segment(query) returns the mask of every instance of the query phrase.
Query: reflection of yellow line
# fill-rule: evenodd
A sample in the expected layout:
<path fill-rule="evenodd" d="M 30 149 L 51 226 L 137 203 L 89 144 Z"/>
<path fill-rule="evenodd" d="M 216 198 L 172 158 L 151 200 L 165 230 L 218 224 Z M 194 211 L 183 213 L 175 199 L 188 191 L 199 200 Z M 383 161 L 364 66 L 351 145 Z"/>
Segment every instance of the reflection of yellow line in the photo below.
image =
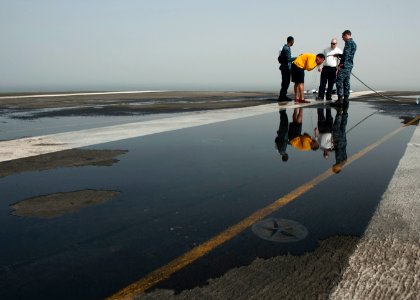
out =
<path fill-rule="evenodd" d="M 211 239 L 187 252 L 170 262 L 166 265 L 150 273 L 138 281 L 133 283 L 107 299 L 132 299 L 134 295 L 138 295 L 158 283 L 167 278 L 177 271 L 190 264 L 199 258 L 205 255 L 218 246 L 231 239 L 239 234 L 256 222 L 277 210 L 311 189 L 335 173 L 330 170 L 328 170 L 323 173 L 267 206 L 255 212 L 251 215 L 243 220 L 227 229 Z M 375 143 L 368 146 L 349 158 L 346 165 L 348 165 L 375 148 L 399 132 L 405 127 L 414 123 L 420 119 L 420 116 L 417 117 L 404 126 L 397 129 L 383 137 Z"/>

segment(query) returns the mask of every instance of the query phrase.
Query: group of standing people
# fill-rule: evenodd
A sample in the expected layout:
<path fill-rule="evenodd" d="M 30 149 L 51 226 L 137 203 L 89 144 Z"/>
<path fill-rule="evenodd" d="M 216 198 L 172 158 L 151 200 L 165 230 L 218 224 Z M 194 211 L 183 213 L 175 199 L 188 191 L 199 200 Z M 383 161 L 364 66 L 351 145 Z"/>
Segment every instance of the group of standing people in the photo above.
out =
<path fill-rule="evenodd" d="M 336 84 L 337 90 L 338 100 L 329 105 L 339 107 L 348 105 L 350 90 L 350 78 L 353 65 L 353 61 L 357 46 L 352 38 L 350 30 L 346 30 L 341 34 L 345 44 L 343 51 L 337 46 L 337 39 L 333 38 L 329 47 L 325 48 L 323 53 L 316 54 L 310 53 L 303 53 L 296 57 L 292 57 L 290 48 L 294 45 L 294 39 L 291 35 L 287 38 L 287 42 L 279 52 L 278 61 L 280 64 L 280 69 L 282 76 L 282 82 L 278 102 L 294 101 L 287 96 L 287 91 L 290 84 L 290 78 L 294 85 L 294 98 L 295 103 L 308 103 L 304 97 L 304 82 L 305 70 L 310 71 L 314 69 L 318 66 L 318 69 L 321 73 L 321 77 L 317 100 L 324 100 L 325 95 L 327 100 L 332 100 L 332 95 L 333 85 Z M 326 88 L 328 82 L 328 88 Z"/>
<path fill-rule="evenodd" d="M 307 151 L 312 150 L 316 151 L 319 147 L 319 144 L 316 139 L 305 132 L 302 135 L 302 133 L 303 107 L 293 109 L 292 122 L 289 123 L 288 117 L 285 109 L 280 110 L 280 121 L 279 128 L 277 132 L 277 136 L 275 139 L 276 148 L 281 156 L 283 161 L 286 162 L 288 159 L 288 155 L 286 151 L 288 145 L 290 145 L 294 148 L 301 151 Z"/>
<path fill-rule="evenodd" d="M 325 108 L 325 115 L 324 108 L 317 108 L 318 119 L 317 126 L 314 130 L 313 136 L 305 132 L 302 134 L 303 108 L 299 107 L 294 109 L 292 117 L 292 122 L 289 123 L 288 116 L 285 109 L 280 109 L 280 122 L 275 141 L 276 148 L 281 157 L 283 162 L 287 162 L 289 159 L 287 148 L 289 145 L 300 151 L 315 151 L 321 148 L 324 159 L 328 159 L 331 152 L 334 152 L 336 161 L 332 167 L 333 173 L 339 173 L 347 161 L 347 150 L 346 128 L 348 116 L 347 107 L 342 109 L 338 109 L 334 121 L 332 116 L 330 107 Z"/>
<path fill-rule="evenodd" d="M 317 111 L 318 119 L 317 128 L 314 129 L 314 134 L 320 146 L 320 148 L 323 152 L 323 157 L 328 160 L 330 152 L 334 151 L 336 161 L 331 170 L 335 173 L 339 173 L 347 161 L 347 150 L 346 128 L 348 117 L 347 107 L 342 108 L 344 109 L 338 109 L 334 121 L 331 112 L 331 108 L 326 108 L 324 113 L 324 108 L 318 108 Z"/>

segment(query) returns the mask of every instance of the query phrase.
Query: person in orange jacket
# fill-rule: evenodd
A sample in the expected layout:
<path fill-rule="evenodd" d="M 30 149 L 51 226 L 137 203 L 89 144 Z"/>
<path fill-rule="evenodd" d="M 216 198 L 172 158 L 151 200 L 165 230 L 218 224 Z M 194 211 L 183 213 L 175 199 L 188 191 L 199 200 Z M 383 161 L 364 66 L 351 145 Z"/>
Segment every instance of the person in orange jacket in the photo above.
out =
<path fill-rule="evenodd" d="M 293 115 L 293 121 L 290 123 L 288 136 L 289 140 L 289 144 L 293 147 L 301 151 L 317 150 L 319 147 L 319 145 L 315 138 L 313 138 L 307 133 L 302 134 L 302 128 L 303 108 L 295 108 Z"/>
<path fill-rule="evenodd" d="M 310 103 L 304 100 L 304 82 L 305 70 L 310 71 L 316 67 L 324 62 L 325 58 L 324 54 L 320 53 L 316 55 L 311 53 L 303 53 L 296 58 L 293 62 L 291 67 L 291 71 L 292 81 L 294 83 L 295 103 Z"/>

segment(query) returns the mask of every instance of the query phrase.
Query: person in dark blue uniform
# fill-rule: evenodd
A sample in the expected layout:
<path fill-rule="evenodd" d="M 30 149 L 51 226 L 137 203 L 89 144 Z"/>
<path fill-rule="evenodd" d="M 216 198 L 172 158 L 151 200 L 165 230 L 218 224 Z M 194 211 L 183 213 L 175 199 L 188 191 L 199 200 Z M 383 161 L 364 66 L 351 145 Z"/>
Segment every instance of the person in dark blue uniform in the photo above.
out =
<path fill-rule="evenodd" d="M 353 61 L 357 46 L 351 36 L 351 30 L 346 30 L 342 33 L 342 37 L 345 42 L 345 46 L 342 54 L 334 55 L 341 58 L 339 66 L 339 70 L 337 76 L 336 84 L 338 97 L 338 100 L 330 104 L 333 106 L 340 106 L 347 103 L 348 104 L 350 92 L 350 78 L 353 66 Z"/>
<path fill-rule="evenodd" d="M 347 161 L 347 154 L 346 150 L 347 146 L 346 132 L 346 128 L 348 117 L 348 111 L 347 113 L 348 106 L 344 105 L 345 106 L 337 108 L 337 113 L 334 120 L 332 131 L 333 149 L 334 149 L 336 162 L 332 167 L 332 171 L 335 173 L 340 173 Z"/>
<path fill-rule="evenodd" d="M 288 143 L 288 134 L 289 126 L 288 117 L 286 111 L 287 110 L 282 110 L 278 113 L 280 113 L 280 120 L 279 127 L 275 141 L 276 148 L 281 156 L 283 162 L 287 162 L 288 160 L 288 155 L 286 151 L 286 150 Z"/>
<path fill-rule="evenodd" d="M 287 44 L 285 44 L 280 52 L 279 51 L 278 61 L 280 64 L 280 69 L 282 77 L 282 80 L 280 93 L 278 99 L 279 102 L 286 101 L 290 101 L 293 100 L 286 96 L 287 95 L 287 91 L 290 84 L 291 72 L 291 61 L 292 63 L 293 59 L 291 56 L 291 51 L 290 47 L 292 47 L 294 43 L 294 39 L 291 35 L 287 39 Z"/>

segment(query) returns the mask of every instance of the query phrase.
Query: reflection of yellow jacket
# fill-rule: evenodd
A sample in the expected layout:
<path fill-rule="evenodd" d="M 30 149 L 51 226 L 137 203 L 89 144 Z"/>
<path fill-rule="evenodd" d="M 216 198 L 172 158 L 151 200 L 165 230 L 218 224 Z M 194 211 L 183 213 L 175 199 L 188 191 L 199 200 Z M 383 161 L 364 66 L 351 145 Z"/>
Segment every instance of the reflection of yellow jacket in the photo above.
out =
<path fill-rule="evenodd" d="M 294 60 L 294 64 L 298 67 L 305 70 L 310 71 L 314 69 L 317 66 L 316 61 L 316 55 L 311 53 L 305 53 L 300 55 Z"/>
<path fill-rule="evenodd" d="M 293 147 L 299 150 L 303 151 L 307 151 L 311 150 L 311 144 L 312 140 L 311 136 L 306 133 L 302 134 L 304 135 L 300 135 L 291 140 L 290 143 Z"/>

